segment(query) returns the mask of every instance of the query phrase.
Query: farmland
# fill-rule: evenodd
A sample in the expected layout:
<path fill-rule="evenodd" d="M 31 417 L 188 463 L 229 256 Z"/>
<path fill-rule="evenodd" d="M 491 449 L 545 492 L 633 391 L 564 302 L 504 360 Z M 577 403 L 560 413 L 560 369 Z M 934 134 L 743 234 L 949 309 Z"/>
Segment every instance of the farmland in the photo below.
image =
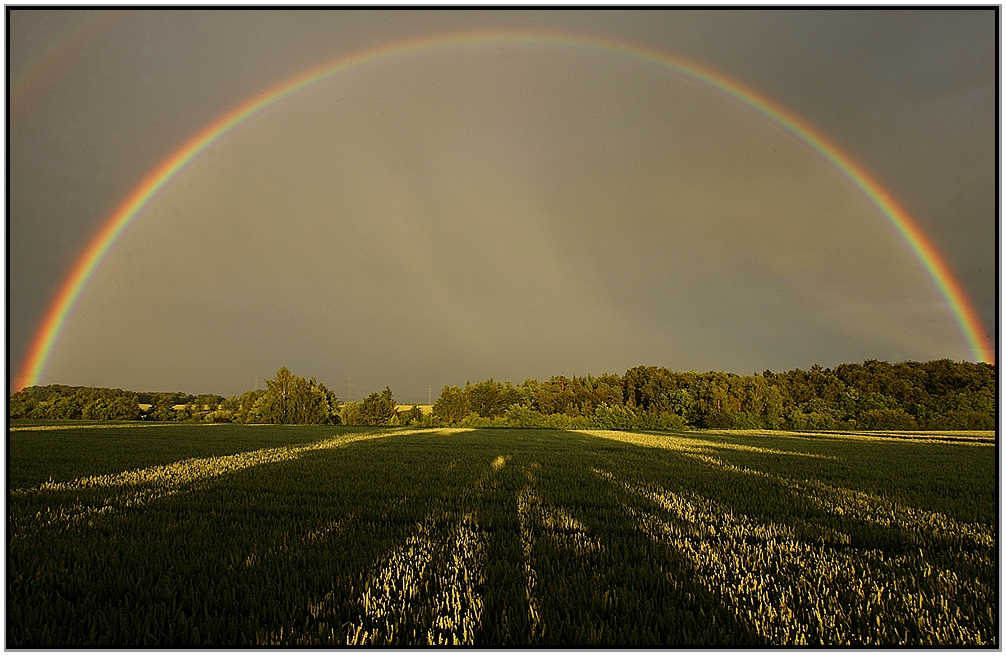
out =
<path fill-rule="evenodd" d="M 638 432 L 436 428 L 406 429 L 319 426 L 147 424 L 13 426 L 9 435 L 9 533 L 7 646 L 74 645 L 560 644 L 650 645 L 929 644 L 963 646 L 994 645 L 998 642 L 996 458 L 993 433 L 871 434 L 747 431 Z"/>

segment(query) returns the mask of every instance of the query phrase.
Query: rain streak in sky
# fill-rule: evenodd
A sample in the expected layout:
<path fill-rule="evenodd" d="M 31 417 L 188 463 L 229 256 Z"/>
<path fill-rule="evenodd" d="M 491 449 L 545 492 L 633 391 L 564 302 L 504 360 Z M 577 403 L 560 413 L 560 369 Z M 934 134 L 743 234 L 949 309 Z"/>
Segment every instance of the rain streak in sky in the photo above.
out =
<path fill-rule="evenodd" d="M 358 53 L 376 53 L 277 99 L 210 143 L 145 204 L 91 275 L 64 322 L 37 383 L 239 395 L 283 367 L 316 378 L 347 399 L 390 385 L 401 402 L 424 402 L 447 384 L 622 372 L 638 364 L 742 373 L 882 360 L 976 359 L 953 309 L 930 272 L 880 208 L 829 157 L 743 98 L 638 52 L 660 53 L 717 73 L 783 106 L 832 141 L 903 205 L 948 263 L 994 344 L 996 294 L 995 105 L 996 16 L 993 10 L 505 12 L 459 11 L 60 11 L 13 8 L 9 14 L 8 376 L 15 380 L 52 302 L 91 240 L 147 174 L 226 113 L 316 67 Z"/>

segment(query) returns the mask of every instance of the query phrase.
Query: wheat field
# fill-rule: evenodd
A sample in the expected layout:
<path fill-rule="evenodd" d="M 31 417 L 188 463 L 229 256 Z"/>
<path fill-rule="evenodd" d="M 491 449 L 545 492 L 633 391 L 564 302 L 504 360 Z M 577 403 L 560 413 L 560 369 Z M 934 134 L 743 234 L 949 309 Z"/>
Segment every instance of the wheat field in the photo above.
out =
<path fill-rule="evenodd" d="M 323 426 L 135 425 L 14 427 L 9 434 L 8 647 L 38 646 L 333 645 L 914 645 L 981 646 L 998 644 L 995 436 L 984 434 L 927 435 L 684 431 L 679 433 L 484 429 L 373 429 Z"/>

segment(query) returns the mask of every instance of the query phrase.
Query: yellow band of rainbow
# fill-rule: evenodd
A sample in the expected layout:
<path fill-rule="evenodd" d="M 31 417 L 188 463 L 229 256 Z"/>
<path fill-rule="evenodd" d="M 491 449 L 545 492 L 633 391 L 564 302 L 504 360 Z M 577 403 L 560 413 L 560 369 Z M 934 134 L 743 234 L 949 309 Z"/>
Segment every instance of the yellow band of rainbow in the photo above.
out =
<path fill-rule="evenodd" d="M 260 110 L 326 77 L 354 66 L 424 50 L 451 45 L 506 43 L 554 44 L 599 50 L 649 62 L 676 72 L 720 91 L 761 112 L 816 150 L 848 177 L 883 213 L 922 263 L 949 304 L 975 360 L 994 363 L 995 354 L 991 341 L 965 291 L 940 253 L 907 211 L 861 166 L 809 123 L 761 93 L 706 66 L 646 47 L 595 36 L 523 30 L 457 33 L 393 43 L 353 53 L 314 67 L 260 93 L 223 115 L 180 147 L 142 180 L 118 207 L 91 241 L 61 286 L 34 338 L 28 355 L 12 387 L 14 391 L 37 384 L 64 324 L 90 277 L 120 235 L 157 192 L 207 147 Z"/>

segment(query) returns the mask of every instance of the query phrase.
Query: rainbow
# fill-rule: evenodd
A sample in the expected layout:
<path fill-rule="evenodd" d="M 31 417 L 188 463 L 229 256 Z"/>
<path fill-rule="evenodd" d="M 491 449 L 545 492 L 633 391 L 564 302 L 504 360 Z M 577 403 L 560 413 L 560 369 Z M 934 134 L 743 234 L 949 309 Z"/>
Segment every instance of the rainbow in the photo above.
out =
<path fill-rule="evenodd" d="M 81 12 L 82 21 L 67 28 L 44 48 L 15 75 L 9 81 L 8 114 L 13 115 L 19 113 L 29 98 L 54 77 L 59 70 L 65 66 L 80 47 L 99 32 L 128 16 L 130 11 L 111 10 L 98 12 Z"/>
<path fill-rule="evenodd" d="M 52 302 L 35 336 L 24 364 L 13 384 L 15 390 L 37 384 L 64 324 L 89 279 L 121 234 L 160 190 L 211 144 L 263 109 L 327 77 L 355 66 L 449 45 L 483 45 L 497 43 L 557 44 L 574 48 L 599 50 L 654 64 L 706 85 L 762 113 L 817 151 L 850 179 L 882 212 L 922 263 L 951 307 L 963 334 L 976 360 L 994 363 L 994 349 L 976 311 L 946 261 L 908 212 L 863 168 L 824 135 L 804 120 L 765 95 L 702 64 L 685 60 L 654 49 L 600 37 L 551 32 L 498 31 L 492 32 L 456 33 L 387 44 L 349 54 L 310 69 L 265 90 L 220 117 L 185 143 L 153 170 L 147 174 L 111 215 L 77 261 Z"/>

